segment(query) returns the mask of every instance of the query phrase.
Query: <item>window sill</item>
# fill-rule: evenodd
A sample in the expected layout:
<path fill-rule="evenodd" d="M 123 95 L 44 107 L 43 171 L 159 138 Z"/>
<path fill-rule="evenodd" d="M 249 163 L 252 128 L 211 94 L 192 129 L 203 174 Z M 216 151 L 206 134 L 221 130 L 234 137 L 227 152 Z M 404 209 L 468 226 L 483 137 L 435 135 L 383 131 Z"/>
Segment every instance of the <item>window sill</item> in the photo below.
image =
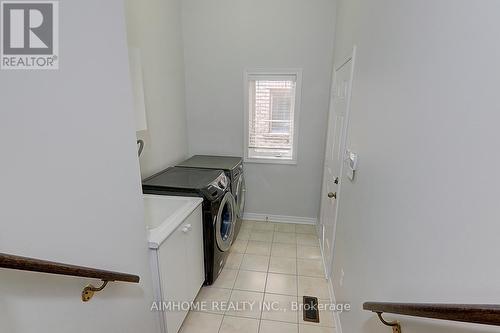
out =
<path fill-rule="evenodd" d="M 267 158 L 253 158 L 245 157 L 244 159 L 244 163 L 265 164 L 274 164 L 293 165 L 297 165 L 297 160 L 295 159 L 287 159 Z"/>

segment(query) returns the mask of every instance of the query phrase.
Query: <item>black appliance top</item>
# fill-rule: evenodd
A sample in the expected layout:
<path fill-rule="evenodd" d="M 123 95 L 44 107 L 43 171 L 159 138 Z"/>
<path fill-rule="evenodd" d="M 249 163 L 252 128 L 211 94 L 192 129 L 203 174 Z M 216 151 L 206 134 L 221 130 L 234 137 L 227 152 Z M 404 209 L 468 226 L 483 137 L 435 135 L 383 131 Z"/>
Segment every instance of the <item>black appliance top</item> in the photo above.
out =
<path fill-rule="evenodd" d="M 190 190 L 202 190 L 214 186 L 221 187 L 219 183 L 227 181 L 222 170 L 204 169 L 185 168 L 171 167 L 143 180 L 143 188 L 174 188 Z M 225 183 L 224 187 L 228 185 Z"/>
<path fill-rule="evenodd" d="M 215 169 L 228 170 L 232 170 L 242 163 L 242 157 L 224 156 L 196 155 L 195 155 L 190 158 L 179 164 L 177 166 L 185 167 L 198 168 Z"/>

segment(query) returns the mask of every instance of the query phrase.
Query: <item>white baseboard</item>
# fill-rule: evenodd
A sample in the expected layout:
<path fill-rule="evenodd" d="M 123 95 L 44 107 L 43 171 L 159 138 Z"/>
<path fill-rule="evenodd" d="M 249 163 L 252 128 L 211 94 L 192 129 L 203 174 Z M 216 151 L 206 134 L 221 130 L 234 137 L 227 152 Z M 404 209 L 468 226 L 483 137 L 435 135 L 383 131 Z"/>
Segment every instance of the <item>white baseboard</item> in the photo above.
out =
<path fill-rule="evenodd" d="M 291 216 L 277 215 L 267 214 L 251 213 L 245 212 L 243 216 L 243 220 L 264 221 L 282 223 L 309 224 L 313 225 L 317 224 L 317 219 L 315 218 L 303 217 Z"/>
<path fill-rule="evenodd" d="M 336 304 L 336 299 L 333 286 L 333 279 L 327 276 L 327 271 L 325 262 L 324 257 L 325 259 L 323 248 L 324 247 L 320 246 L 322 260 L 323 266 L 325 272 L 325 276 L 327 279 L 328 288 L 330 297 L 330 303 L 332 304 Z M 338 333 L 342 333 L 342 328 L 341 326 L 339 313 L 338 311 L 334 311 L 333 313 L 333 317 L 335 324 L 336 329 L 335 332 Z M 321 237 L 321 232 L 318 225 L 317 231 L 318 237 Z"/>
<path fill-rule="evenodd" d="M 337 333 L 342 333 L 342 328 L 340 320 L 340 316 L 338 311 L 334 311 L 333 313 L 335 325 L 336 330 L 334 331 Z M 336 304 L 336 300 L 333 286 L 333 282 L 331 278 L 327 280 L 328 284 L 328 287 L 330 295 L 331 302 L 332 304 Z"/>

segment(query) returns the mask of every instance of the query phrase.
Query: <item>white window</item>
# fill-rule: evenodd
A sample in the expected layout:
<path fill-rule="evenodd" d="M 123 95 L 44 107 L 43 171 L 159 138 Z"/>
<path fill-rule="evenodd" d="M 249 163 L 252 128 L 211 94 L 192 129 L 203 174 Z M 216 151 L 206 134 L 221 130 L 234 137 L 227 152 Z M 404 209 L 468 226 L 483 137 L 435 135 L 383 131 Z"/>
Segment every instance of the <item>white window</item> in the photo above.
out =
<path fill-rule="evenodd" d="M 245 77 L 245 161 L 250 162 L 279 163 L 295 164 L 297 159 L 298 118 L 300 102 L 301 82 L 301 70 L 258 70 L 254 71 L 246 71 Z"/>

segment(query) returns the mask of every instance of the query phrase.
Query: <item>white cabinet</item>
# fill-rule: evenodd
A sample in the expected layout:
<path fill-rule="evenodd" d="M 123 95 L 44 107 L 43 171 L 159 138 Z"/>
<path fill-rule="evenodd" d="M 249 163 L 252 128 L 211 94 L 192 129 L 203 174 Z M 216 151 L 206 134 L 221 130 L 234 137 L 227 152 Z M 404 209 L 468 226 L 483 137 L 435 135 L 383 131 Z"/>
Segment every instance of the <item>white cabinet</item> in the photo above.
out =
<path fill-rule="evenodd" d="M 203 240 L 202 220 L 201 205 L 198 209 L 200 214 L 192 222 L 188 222 L 190 229 L 187 234 L 187 242 L 186 246 L 187 260 L 187 275 L 185 276 L 188 287 L 188 297 L 193 300 L 197 295 L 205 279 L 204 259 Z"/>
<path fill-rule="evenodd" d="M 153 261 L 155 256 L 160 281 L 157 285 L 161 302 L 167 302 L 162 305 L 186 305 L 194 300 L 204 281 L 203 231 L 202 228 L 202 210 L 200 204 L 168 237 L 153 254 Z M 187 308 L 181 309 L 175 308 L 167 308 L 160 312 L 162 325 L 162 329 L 169 333 L 177 333 L 188 312 Z"/>

